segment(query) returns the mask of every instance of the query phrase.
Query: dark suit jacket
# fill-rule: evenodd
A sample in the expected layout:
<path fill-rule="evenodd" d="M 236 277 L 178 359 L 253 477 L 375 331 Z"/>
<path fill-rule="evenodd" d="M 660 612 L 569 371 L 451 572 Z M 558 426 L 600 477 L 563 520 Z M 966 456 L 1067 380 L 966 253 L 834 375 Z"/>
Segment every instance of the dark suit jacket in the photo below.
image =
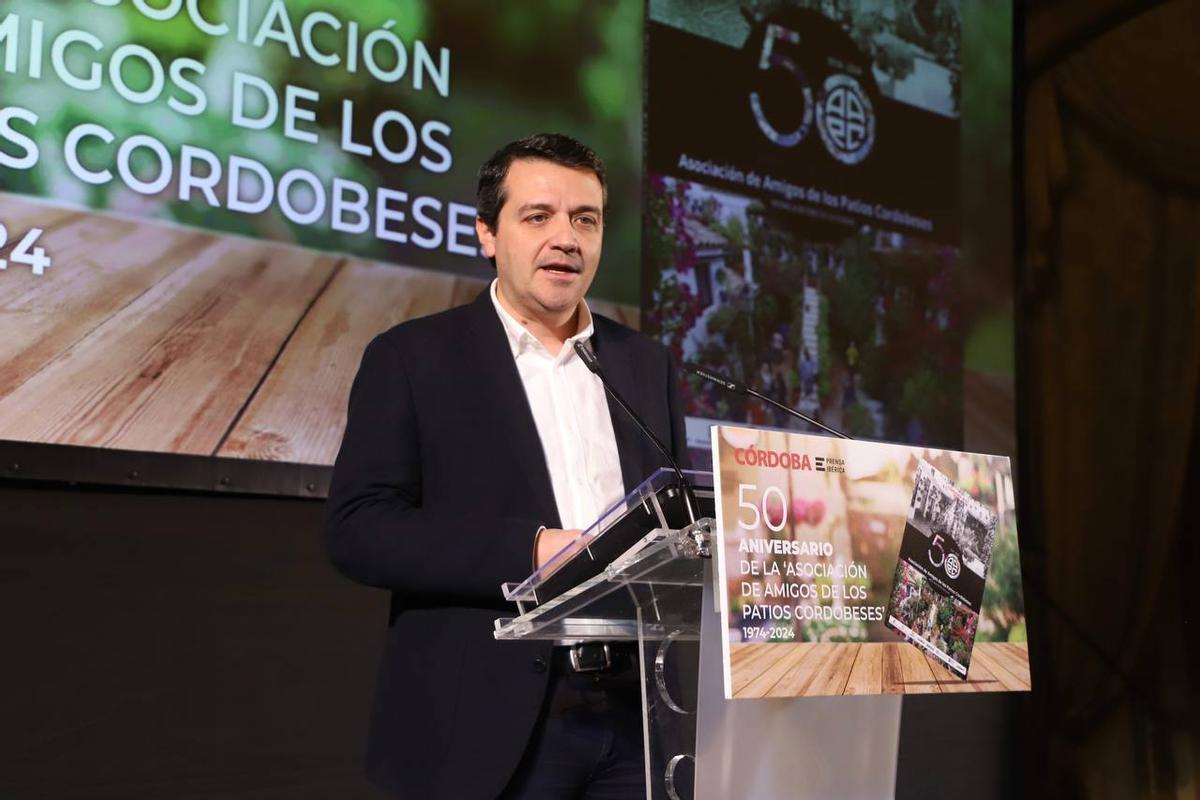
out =
<path fill-rule="evenodd" d="M 352 580 L 391 591 L 390 617 L 368 741 L 367 773 L 375 783 L 410 798 L 494 798 L 510 779 L 534 728 L 546 689 L 550 643 L 494 641 L 494 619 L 515 614 L 515 606 L 502 601 L 500 583 L 521 581 L 531 572 L 532 542 L 539 525 L 560 526 L 552 487 L 533 417 L 500 321 L 486 291 L 472 304 L 399 325 L 374 339 L 367 348 L 351 392 L 348 423 L 332 477 L 324 539 L 333 564 Z M 593 346 L 608 378 L 678 457 L 686 453 L 674 365 L 662 344 L 595 314 Z M 629 492 L 663 460 L 610 399 L 624 484 Z"/>

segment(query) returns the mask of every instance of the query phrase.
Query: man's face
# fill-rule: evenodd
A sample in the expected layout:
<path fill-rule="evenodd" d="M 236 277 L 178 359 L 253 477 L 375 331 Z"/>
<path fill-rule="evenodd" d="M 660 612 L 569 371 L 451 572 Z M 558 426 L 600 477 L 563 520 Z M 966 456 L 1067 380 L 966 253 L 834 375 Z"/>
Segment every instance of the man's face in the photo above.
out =
<path fill-rule="evenodd" d="M 495 259 L 500 289 L 504 299 L 520 314 L 559 324 L 575 310 L 594 278 L 601 255 L 603 191 L 597 175 L 587 169 L 573 169 L 540 159 L 522 159 L 511 162 L 504 184 L 505 201 L 493 231 L 477 219 L 476 228 L 485 255 Z"/>

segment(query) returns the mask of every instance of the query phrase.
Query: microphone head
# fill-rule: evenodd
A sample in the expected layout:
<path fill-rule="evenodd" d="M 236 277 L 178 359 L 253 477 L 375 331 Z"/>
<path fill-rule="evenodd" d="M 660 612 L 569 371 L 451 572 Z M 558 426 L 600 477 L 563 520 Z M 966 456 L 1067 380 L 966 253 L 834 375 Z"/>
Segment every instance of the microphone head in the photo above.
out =
<path fill-rule="evenodd" d="M 599 374 L 600 366 L 595 354 L 591 349 L 588 343 L 583 340 L 577 340 L 573 346 L 576 353 L 591 372 L 595 374 Z"/>
<path fill-rule="evenodd" d="M 717 384 L 728 390 L 741 393 L 745 393 L 745 387 L 738 383 L 721 375 L 706 367 L 692 363 L 685 362 L 680 365 L 684 370 L 703 379 Z"/>

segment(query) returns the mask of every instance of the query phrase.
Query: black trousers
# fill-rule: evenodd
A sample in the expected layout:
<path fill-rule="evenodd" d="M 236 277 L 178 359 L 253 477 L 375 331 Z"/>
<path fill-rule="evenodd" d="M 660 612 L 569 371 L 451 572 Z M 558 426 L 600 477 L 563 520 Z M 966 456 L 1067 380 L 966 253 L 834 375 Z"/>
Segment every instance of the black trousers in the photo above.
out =
<path fill-rule="evenodd" d="M 538 725 L 513 778 L 501 795 L 501 800 L 642 800 L 646 797 L 640 677 L 635 658 L 624 655 L 616 667 L 600 672 L 572 672 L 564 648 L 557 648 L 552 660 L 550 685 Z"/>

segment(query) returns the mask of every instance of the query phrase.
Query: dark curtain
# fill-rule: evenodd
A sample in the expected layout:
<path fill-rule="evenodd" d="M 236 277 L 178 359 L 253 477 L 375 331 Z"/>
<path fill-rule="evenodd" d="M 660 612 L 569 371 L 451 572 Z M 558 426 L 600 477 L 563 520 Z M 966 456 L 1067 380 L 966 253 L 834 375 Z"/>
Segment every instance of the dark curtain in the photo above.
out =
<path fill-rule="evenodd" d="M 1038 736 L 1047 745 L 1040 783 L 1053 797 L 1200 797 L 1196 779 L 1197 591 L 1195 524 L 1198 385 L 1200 381 L 1200 2 L 1140 3 L 1066 0 L 1025 6 L 1025 257 L 1018 271 L 1022 491 L 1028 525 L 1024 525 L 1033 643 Z"/>

